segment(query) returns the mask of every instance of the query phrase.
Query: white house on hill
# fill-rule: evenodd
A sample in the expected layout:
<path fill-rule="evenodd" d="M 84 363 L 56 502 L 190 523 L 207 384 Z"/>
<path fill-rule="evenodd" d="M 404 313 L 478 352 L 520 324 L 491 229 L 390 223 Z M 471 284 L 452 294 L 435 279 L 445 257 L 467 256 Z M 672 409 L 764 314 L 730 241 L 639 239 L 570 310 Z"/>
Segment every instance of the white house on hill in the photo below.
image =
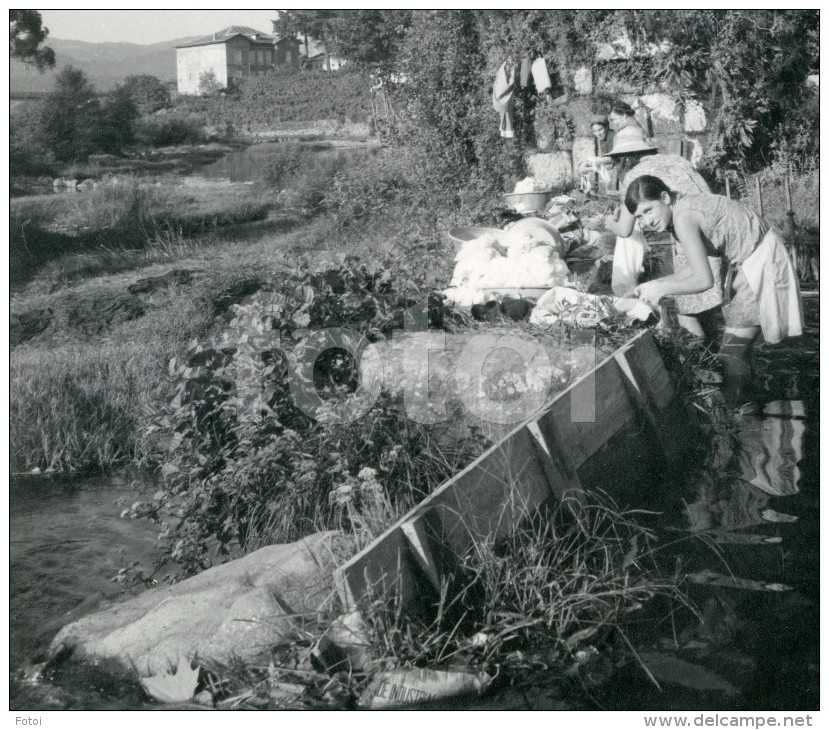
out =
<path fill-rule="evenodd" d="M 177 46 L 177 86 L 179 94 L 200 95 L 200 82 L 204 74 L 212 72 L 219 87 L 226 87 L 235 80 L 262 75 L 278 66 L 294 66 L 299 64 L 299 42 L 292 38 L 282 38 L 243 26 L 232 26 L 218 32 Z"/>

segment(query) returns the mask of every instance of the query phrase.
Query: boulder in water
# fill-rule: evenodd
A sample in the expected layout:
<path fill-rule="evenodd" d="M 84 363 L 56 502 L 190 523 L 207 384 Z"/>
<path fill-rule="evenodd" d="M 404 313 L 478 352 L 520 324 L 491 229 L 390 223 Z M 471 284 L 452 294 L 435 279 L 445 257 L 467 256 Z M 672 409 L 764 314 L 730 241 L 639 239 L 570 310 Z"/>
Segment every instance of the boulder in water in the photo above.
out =
<path fill-rule="evenodd" d="M 71 661 L 106 665 L 113 671 L 121 670 L 128 675 L 137 670 L 140 676 L 163 674 L 181 656 L 227 661 L 235 657 L 250 661 L 266 653 L 272 646 L 300 636 L 299 626 L 303 616 L 313 620 L 329 608 L 333 593 L 333 570 L 352 550 L 351 541 L 338 531 L 317 533 L 294 543 L 264 547 L 242 558 L 207 570 L 182 582 L 149 590 L 131 599 L 80 619 L 64 627 L 52 641 L 48 653 L 50 659 L 68 653 Z"/>

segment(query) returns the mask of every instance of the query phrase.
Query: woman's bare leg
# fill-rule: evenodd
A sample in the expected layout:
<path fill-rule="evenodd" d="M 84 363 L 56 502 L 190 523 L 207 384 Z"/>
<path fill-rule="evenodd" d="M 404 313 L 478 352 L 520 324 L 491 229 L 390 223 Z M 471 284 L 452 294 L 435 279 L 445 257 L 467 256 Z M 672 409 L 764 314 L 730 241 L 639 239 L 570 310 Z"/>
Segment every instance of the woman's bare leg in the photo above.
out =
<path fill-rule="evenodd" d="M 724 370 L 723 393 L 727 404 L 733 406 L 739 406 L 749 401 L 749 390 L 752 379 L 752 371 L 750 359 L 752 346 L 760 331 L 760 327 L 730 328 L 726 327 L 719 353 Z"/>
<path fill-rule="evenodd" d="M 701 324 L 697 318 L 691 315 L 677 314 L 677 320 L 679 325 L 696 337 L 702 338 L 706 335 Z"/>

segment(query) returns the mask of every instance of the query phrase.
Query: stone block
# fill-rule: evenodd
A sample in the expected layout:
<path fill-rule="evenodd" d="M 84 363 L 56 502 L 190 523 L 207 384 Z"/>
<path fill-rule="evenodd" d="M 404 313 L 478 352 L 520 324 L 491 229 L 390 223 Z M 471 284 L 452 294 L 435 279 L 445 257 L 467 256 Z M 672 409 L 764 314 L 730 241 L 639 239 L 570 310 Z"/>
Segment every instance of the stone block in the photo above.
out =
<path fill-rule="evenodd" d="M 532 177 L 539 181 L 544 182 L 554 187 L 565 187 L 571 183 L 574 176 L 573 171 L 572 156 L 569 151 L 556 151 L 554 152 L 540 153 L 529 155 L 527 159 L 527 164 Z"/>
<path fill-rule="evenodd" d="M 645 129 L 652 135 L 674 135 L 682 133 L 681 108 L 675 97 L 664 93 L 656 93 L 639 96 L 639 107 L 645 111 L 645 117 L 649 119 L 650 127 Z"/>
<path fill-rule="evenodd" d="M 707 119 L 705 111 L 701 103 L 695 100 L 690 100 L 685 104 L 684 113 L 684 131 L 687 133 L 697 133 L 705 131 L 707 127 Z"/>
<path fill-rule="evenodd" d="M 703 155 L 704 149 L 701 139 L 685 138 L 684 145 L 686 152 L 685 157 L 689 160 L 692 166 L 696 169 L 698 167 Z"/>
<path fill-rule="evenodd" d="M 609 106 L 592 97 L 584 96 L 572 99 L 566 103 L 565 108 L 573 120 L 575 137 L 585 137 L 591 135 L 590 123 L 593 115 L 607 109 Z"/>
<path fill-rule="evenodd" d="M 574 139 L 572 150 L 572 163 L 574 171 L 578 171 L 580 164 L 594 157 L 595 155 L 595 142 L 593 136 L 589 137 L 578 137 Z"/>
<path fill-rule="evenodd" d="M 576 94 L 581 95 L 591 95 L 593 91 L 593 82 L 591 69 L 587 67 L 581 67 L 575 71 L 573 81 Z"/>

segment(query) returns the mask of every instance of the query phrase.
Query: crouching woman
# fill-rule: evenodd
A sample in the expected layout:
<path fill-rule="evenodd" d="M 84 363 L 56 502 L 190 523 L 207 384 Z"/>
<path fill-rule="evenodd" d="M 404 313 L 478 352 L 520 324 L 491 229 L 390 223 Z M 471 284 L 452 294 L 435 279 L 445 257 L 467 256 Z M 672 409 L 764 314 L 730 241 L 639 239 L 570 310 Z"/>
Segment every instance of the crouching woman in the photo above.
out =
<path fill-rule="evenodd" d="M 725 330 L 719 353 L 724 370 L 724 394 L 728 405 L 741 406 L 750 401 L 751 367 L 750 362 L 751 348 L 761 330 L 767 343 L 776 343 L 787 337 L 802 334 L 802 310 L 798 281 L 780 235 L 762 218 L 746 206 L 722 196 L 710 194 L 678 195 L 659 178 L 647 175 L 635 179 L 627 188 L 624 205 L 645 229 L 671 232 L 688 265 L 675 274 L 640 284 L 634 294 L 655 307 L 663 297 L 698 293 L 712 287 L 713 278 L 708 256 L 724 258 L 728 265 L 723 294 Z"/>

